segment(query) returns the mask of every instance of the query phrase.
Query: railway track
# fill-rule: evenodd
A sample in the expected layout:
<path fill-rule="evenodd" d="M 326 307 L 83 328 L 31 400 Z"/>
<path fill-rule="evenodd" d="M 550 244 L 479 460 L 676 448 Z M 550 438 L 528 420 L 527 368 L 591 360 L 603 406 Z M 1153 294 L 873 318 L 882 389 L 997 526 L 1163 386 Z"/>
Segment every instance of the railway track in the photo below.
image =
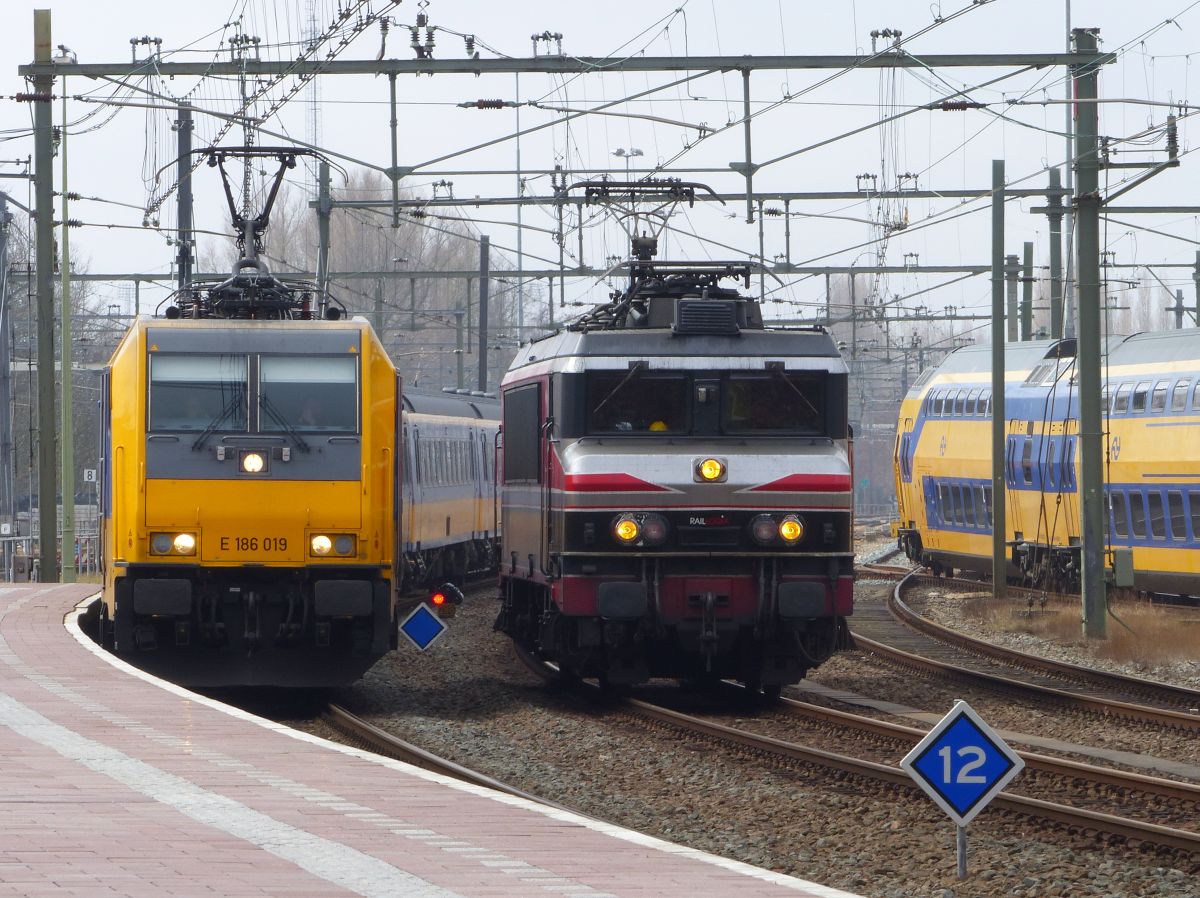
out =
<path fill-rule="evenodd" d="M 901 594 L 918 579 L 913 573 L 897 584 L 884 607 L 861 603 L 855 613 L 853 634 L 857 646 L 902 667 L 1006 693 L 1023 693 L 1045 702 L 1111 718 L 1121 719 L 1186 733 L 1200 732 L 1200 691 L 1134 678 L 1051 660 L 996 646 L 951 630 L 920 616 L 905 603 Z M 1149 705 L 1129 700 L 1134 695 L 1151 701 Z M 1023 679 L 1013 676 L 1018 670 L 1027 674 Z"/>
<path fill-rule="evenodd" d="M 850 777 L 924 798 L 907 774 L 896 766 L 788 741 L 730 726 L 632 697 L 614 698 L 616 708 L 666 728 L 704 738 L 785 767 L 799 765 L 821 767 L 841 777 Z M 1097 833 L 1134 844 L 1154 846 L 1200 857 L 1200 833 L 1183 829 L 1005 792 L 995 798 L 991 806 L 1006 812 L 1063 826 L 1071 831 Z M 1165 801 L 1200 802 L 1200 786 L 1124 772 L 1028 753 L 1022 754 L 1030 768 L 1064 778 L 1085 781 L 1135 793 L 1148 794 Z M 922 731 L 783 698 L 782 705 L 800 714 L 888 738 L 914 742 L 924 735 Z M 589 684 L 561 680 L 555 667 L 525 653 L 518 653 L 524 663 L 544 680 L 561 682 L 574 688 L 599 689 Z"/>

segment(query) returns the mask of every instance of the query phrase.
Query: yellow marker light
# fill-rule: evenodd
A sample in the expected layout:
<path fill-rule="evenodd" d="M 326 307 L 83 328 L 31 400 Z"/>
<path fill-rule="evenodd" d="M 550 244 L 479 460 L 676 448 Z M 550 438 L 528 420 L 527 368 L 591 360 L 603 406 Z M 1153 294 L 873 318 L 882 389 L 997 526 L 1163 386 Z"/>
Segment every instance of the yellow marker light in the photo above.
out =
<path fill-rule="evenodd" d="M 782 540 L 788 543 L 795 543 L 804 535 L 804 526 L 796 516 L 787 516 L 779 523 L 779 535 Z"/>
<path fill-rule="evenodd" d="M 178 554 L 183 555 L 190 555 L 194 554 L 196 546 L 196 541 L 194 535 L 187 533 L 180 533 L 175 536 L 173 542 L 174 551 Z"/>
<path fill-rule="evenodd" d="M 332 549 L 332 541 L 328 536 L 322 535 L 316 535 L 311 538 L 311 550 L 314 555 L 321 556 L 328 555 Z"/>
<path fill-rule="evenodd" d="M 622 517 L 614 524 L 614 535 L 621 541 L 625 543 L 630 543 L 636 540 L 640 534 L 640 528 L 636 521 L 630 517 Z"/>
<path fill-rule="evenodd" d="M 259 473 L 264 469 L 265 461 L 262 455 L 256 452 L 248 452 L 242 456 L 241 465 L 243 471 L 252 474 Z"/>
<path fill-rule="evenodd" d="M 703 480 L 711 482 L 720 479 L 724 473 L 725 469 L 724 463 L 716 459 L 711 458 L 701 461 L 697 468 L 698 473 Z"/>

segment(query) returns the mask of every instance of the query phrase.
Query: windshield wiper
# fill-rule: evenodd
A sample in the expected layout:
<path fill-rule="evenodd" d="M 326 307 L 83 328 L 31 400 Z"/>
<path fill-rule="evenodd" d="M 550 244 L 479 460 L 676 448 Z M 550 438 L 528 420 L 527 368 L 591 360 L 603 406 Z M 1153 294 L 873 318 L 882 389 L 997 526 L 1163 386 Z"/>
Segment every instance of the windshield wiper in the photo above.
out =
<path fill-rule="evenodd" d="M 644 364 L 635 364 L 629 371 L 629 372 L 617 385 L 593 410 L 592 415 L 598 413 L 629 381 L 643 370 Z"/>
<path fill-rule="evenodd" d="M 818 419 L 822 416 L 811 401 L 786 375 L 782 370 L 775 368 L 771 372 L 790 387 L 793 392 L 799 397 L 812 413 L 814 418 Z"/>
<path fill-rule="evenodd" d="M 242 398 L 239 391 L 232 395 L 221 411 L 200 434 L 191 446 L 193 451 L 200 451 L 207 440 L 215 431 L 239 406 Z"/>
<path fill-rule="evenodd" d="M 278 411 L 264 392 L 260 397 L 260 406 L 276 424 L 285 430 L 294 441 L 299 450 L 306 453 L 310 452 L 310 447 L 297 432 L 291 424 Z"/>

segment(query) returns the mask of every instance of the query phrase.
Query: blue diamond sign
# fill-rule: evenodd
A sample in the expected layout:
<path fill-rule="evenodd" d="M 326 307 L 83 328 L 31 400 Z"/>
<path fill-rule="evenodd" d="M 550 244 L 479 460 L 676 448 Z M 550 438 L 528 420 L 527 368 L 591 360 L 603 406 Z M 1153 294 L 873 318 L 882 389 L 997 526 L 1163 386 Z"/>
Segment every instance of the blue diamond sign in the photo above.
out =
<path fill-rule="evenodd" d="M 961 827 L 965 827 L 1024 767 L 1024 762 L 978 715 L 965 701 L 958 700 L 948 714 L 905 757 L 899 764 L 929 796 Z"/>
<path fill-rule="evenodd" d="M 449 628 L 428 605 L 423 603 L 419 605 L 404 619 L 399 628 L 401 633 L 420 651 L 425 651 Z"/>

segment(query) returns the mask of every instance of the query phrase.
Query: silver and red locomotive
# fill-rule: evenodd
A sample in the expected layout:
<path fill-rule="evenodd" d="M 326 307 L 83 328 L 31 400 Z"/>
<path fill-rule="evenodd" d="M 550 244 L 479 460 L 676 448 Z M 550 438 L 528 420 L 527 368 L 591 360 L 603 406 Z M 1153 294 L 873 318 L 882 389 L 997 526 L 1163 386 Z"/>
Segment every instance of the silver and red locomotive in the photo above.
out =
<path fill-rule="evenodd" d="M 626 685 L 654 678 L 734 678 L 771 694 L 796 681 L 849 641 L 846 619 L 853 607 L 852 447 L 847 417 L 847 369 L 831 337 L 824 330 L 765 327 L 756 301 L 720 284 L 732 276 L 749 280 L 749 265 L 655 262 L 646 251 L 632 264 L 629 288 L 583 318 L 520 351 L 502 382 L 502 499 L 501 610 L 496 625 L 526 651 L 572 674 Z"/>

